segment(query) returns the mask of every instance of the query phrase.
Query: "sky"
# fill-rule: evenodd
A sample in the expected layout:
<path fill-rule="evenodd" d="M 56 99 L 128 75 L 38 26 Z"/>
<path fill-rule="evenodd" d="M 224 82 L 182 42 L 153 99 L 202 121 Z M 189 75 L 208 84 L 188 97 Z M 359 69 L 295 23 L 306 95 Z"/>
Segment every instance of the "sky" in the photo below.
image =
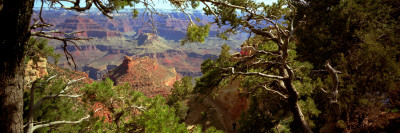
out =
<path fill-rule="evenodd" d="M 165 1 L 167 0 L 153 0 L 156 2 L 154 2 L 156 10 L 157 9 L 175 9 L 170 5 L 171 4 Z M 275 2 L 278 0 L 254 0 L 258 2 L 263 2 L 267 4 L 272 4 L 270 3 Z M 35 3 L 35 7 L 40 7 L 41 5 L 41 4 L 40 0 L 36 0 Z M 73 5 L 67 2 L 63 2 L 64 6 L 71 6 Z M 136 5 L 136 8 L 144 8 L 144 7 L 141 3 L 140 5 Z M 198 9 L 201 9 L 205 6 L 202 3 L 201 4 Z M 81 5 L 82 6 L 86 5 L 84 3 L 84 1 L 86 0 L 82 0 Z M 45 6 L 46 8 L 46 5 Z"/>

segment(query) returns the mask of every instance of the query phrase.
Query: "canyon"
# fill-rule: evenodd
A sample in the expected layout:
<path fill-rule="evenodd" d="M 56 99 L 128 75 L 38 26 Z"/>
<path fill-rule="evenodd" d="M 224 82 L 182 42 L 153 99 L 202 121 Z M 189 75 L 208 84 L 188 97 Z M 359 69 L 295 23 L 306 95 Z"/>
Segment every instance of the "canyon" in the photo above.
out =
<path fill-rule="evenodd" d="M 210 28 L 210 35 L 203 44 L 197 43 L 192 43 L 181 46 L 179 40 L 185 39 L 186 29 L 189 22 L 183 13 L 175 12 L 171 12 L 167 13 L 163 16 L 156 16 L 152 19 L 156 24 L 154 27 L 144 21 L 147 18 L 139 18 L 133 19 L 130 12 L 121 12 L 111 14 L 115 19 L 109 19 L 98 12 L 82 13 L 73 13 L 60 10 L 49 10 L 42 13 L 47 22 L 55 24 L 54 29 L 65 32 L 80 32 L 73 35 L 84 38 L 92 38 L 88 41 L 78 41 L 76 46 L 70 43 L 67 49 L 73 57 L 77 65 L 77 70 L 88 73 L 90 78 L 97 80 L 101 79 L 112 69 L 120 65 L 123 61 L 124 56 L 130 56 L 134 58 L 147 56 L 156 60 L 160 64 L 171 68 L 175 68 L 176 72 L 183 76 L 189 76 L 194 77 L 201 76 L 200 66 L 204 59 L 214 58 L 219 54 L 221 45 L 227 43 L 232 49 L 237 50 L 244 39 L 244 35 L 237 35 L 228 40 L 222 40 L 214 36 L 218 33 L 218 27 L 214 25 Z M 195 23 L 201 25 L 205 24 L 213 18 L 199 13 L 193 13 L 194 16 L 203 20 Z M 55 40 L 50 40 L 49 45 L 54 46 L 57 53 L 63 53 L 62 42 Z M 74 69 L 74 66 L 69 63 L 65 58 L 62 58 L 57 65 L 66 68 Z M 66 36 L 59 34 L 54 36 Z M 33 15 L 37 16 L 37 12 Z"/>
<path fill-rule="evenodd" d="M 236 35 L 227 40 L 222 40 L 215 36 L 222 30 L 215 25 L 210 28 L 210 34 L 203 44 L 199 43 L 191 43 L 181 46 L 180 40 L 185 38 L 187 26 L 189 22 L 184 14 L 176 12 L 169 12 L 169 14 L 163 17 L 155 17 L 154 20 L 157 23 L 156 28 L 143 21 L 143 19 L 133 19 L 130 12 L 123 12 L 111 14 L 115 19 L 107 18 L 98 12 L 90 13 L 73 13 L 62 11 L 47 11 L 42 14 L 47 22 L 53 23 L 56 30 L 67 32 L 80 32 L 73 35 L 84 38 L 92 38 L 88 41 L 77 41 L 77 45 L 69 44 L 66 48 L 73 57 L 77 67 L 77 71 L 81 71 L 86 74 L 91 79 L 100 81 L 109 78 L 114 81 L 114 85 L 129 84 L 136 91 L 140 91 L 145 95 L 151 97 L 157 95 L 161 95 L 166 97 L 171 94 L 171 90 L 175 81 L 179 80 L 184 76 L 197 77 L 202 75 L 201 69 L 201 64 L 204 60 L 217 58 L 221 50 L 221 46 L 226 43 L 231 47 L 231 54 L 240 50 L 240 44 L 249 36 L 245 35 Z M 205 96 L 199 96 L 199 99 L 204 99 L 204 103 L 197 100 L 192 99 L 188 101 L 190 109 L 186 123 L 191 124 L 200 123 L 205 126 L 208 126 L 207 121 L 213 121 L 214 125 L 220 125 L 216 128 L 228 130 L 232 129 L 231 123 L 238 121 L 241 113 L 248 108 L 248 101 L 244 98 L 238 95 L 237 87 L 239 87 L 238 82 L 218 92 L 220 95 L 215 99 Z M 55 52 L 60 53 L 64 53 L 62 42 L 55 40 L 49 40 L 49 44 L 55 48 Z M 73 70 L 75 66 L 69 62 L 65 58 L 61 58 L 56 65 L 64 68 Z M 194 16 L 203 20 L 195 24 L 202 25 L 212 20 L 212 17 L 203 15 L 200 13 L 194 13 Z M 210 117 L 204 120 L 200 112 L 208 112 Z M 95 108 L 100 108 L 103 104 L 99 104 L 92 107 Z M 103 111 L 99 114 L 107 114 L 107 111 Z M 60 34 L 54 36 L 67 37 Z M 49 63 L 53 60 L 49 58 Z"/>

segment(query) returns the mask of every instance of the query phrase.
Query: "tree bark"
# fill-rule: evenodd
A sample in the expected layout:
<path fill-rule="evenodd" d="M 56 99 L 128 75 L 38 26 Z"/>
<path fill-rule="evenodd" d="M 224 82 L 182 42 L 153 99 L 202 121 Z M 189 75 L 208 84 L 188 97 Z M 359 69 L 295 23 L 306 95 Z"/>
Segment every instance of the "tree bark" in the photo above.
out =
<path fill-rule="evenodd" d="M 0 111 L 0 132 L 11 133 L 19 133 L 23 132 L 23 79 L 24 75 L 23 71 L 24 65 L 24 57 L 25 47 L 30 36 L 29 26 L 34 0 L 0 0 L 0 16 L 1 20 L 0 31 Z"/>
<path fill-rule="evenodd" d="M 293 113 L 293 121 L 291 125 L 291 132 L 298 133 L 312 133 L 311 129 L 308 126 L 304 118 L 304 116 L 298 104 L 298 101 L 299 95 L 297 91 L 292 84 L 292 83 L 291 79 L 285 79 L 283 81 L 287 89 L 289 94 L 288 101 L 290 111 Z"/>

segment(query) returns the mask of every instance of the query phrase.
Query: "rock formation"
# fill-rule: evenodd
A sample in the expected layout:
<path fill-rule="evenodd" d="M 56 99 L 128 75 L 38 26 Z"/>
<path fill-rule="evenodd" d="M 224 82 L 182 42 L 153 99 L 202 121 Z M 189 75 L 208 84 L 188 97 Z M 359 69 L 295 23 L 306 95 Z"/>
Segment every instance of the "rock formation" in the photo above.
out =
<path fill-rule="evenodd" d="M 73 32 L 77 32 L 84 31 L 81 33 L 77 33 L 75 34 L 76 36 L 88 38 L 88 37 L 105 38 L 107 39 L 113 37 L 122 37 L 121 33 L 119 31 L 113 30 L 109 30 L 98 24 L 91 19 L 79 16 L 75 16 L 64 20 L 65 21 L 61 23 L 56 26 L 56 29 L 63 31 L 67 33 Z M 57 34 L 55 35 L 62 36 L 62 34 L 61 34 Z"/>
<path fill-rule="evenodd" d="M 165 96 L 170 94 L 170 90 L 175 82 L 182 77 L 178 74 L 177 74 L 174 68 L 167 68 L 161 65 L 159 65 L 157 61 L 148 57 L 142 57 L 133 59 L 129 56 L 125 56 L 122 64 L 109 72 L 106 76 L 107 77 L 114 81 L 115 85 L 121 84 L 125 84 L 126 82 L 134 89 L 142 92 L 147 96 L 163 95 Z"/>
<path fill-rule="evenodd" d="M 42 78 L 47 75 L 48 75 L 47 68 L 47 59 L 45 58 L 40 57 L 38 62 L 33 62 L 33 60 L 29 60 L 25 66 L 25 76 L 24 80 L 27 84 L 28 83 L 35 81 L 38 78 Z"/>

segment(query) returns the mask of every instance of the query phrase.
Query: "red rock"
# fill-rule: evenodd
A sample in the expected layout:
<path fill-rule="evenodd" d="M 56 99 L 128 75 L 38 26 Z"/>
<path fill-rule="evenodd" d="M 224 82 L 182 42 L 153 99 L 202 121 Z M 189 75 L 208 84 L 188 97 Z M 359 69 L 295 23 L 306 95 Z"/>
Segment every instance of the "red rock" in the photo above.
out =
<path fill-rule="evenodd" d="M 120 84 L 124 84 L 127 82 L 131 87 L 137 91 L 141 91 L 147 96 L 151 97 L 157 95 L 166 95 L 170 94 L 170 90 L 175 81 L 180 80 L 181 76 L 176 72 L 174 68 L 168 68 L 159 64 L 156 60 L 148 57 L 142 57 L 131 59 L 133 57 L 125 56 L 122 64 L 116 68 L 111 70 L 106 76 L 107 77 L 114 81 L 116 85 Z"/>
<path fill-rule="evenodd" d="M 113 30 L 109 30 L 93 21 L 92 19 L 86 18 L 80 16 L 76 16 L 76 17 L 69 18 L 64 21 L 64 22 L 57 25 L 56 28 L 57 29 L 61 31 L 67 32 L 77 32 L 84 31 L 80 33 L 76 33 L 75 36 L 82 37 L 89 37 L 106 38 L 117 37 L 121 37 L 122 35 L 119 31 Z M 57 36 L 65 36 L 62 34 L 54 34 Z"/>

